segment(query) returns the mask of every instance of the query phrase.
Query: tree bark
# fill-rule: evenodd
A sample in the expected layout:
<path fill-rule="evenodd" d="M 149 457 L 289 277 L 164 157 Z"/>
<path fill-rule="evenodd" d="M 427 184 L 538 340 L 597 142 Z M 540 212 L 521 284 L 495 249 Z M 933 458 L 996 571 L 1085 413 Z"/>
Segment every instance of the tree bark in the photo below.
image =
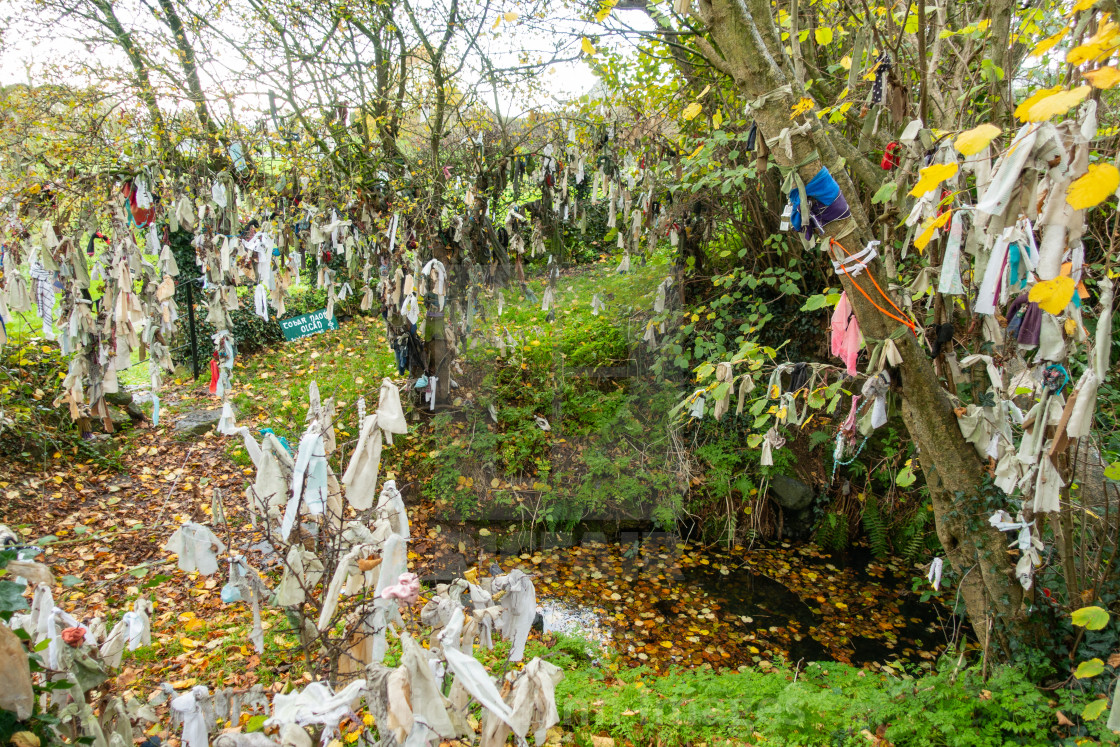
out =
<path fill-rule="evenodd" d="M 1003 119 L 1011 111 L 1011 97 L 1012 61 L 1015 54 L 1014 45 L 1011 41 L 1011 28 L 1015 3 L 1011 0 L 993 0 L 991 4 L 991 42 L 989 47 L 991 51 L 993 63 L 1003 77 L 989 82 L 992 96 L 991 116 L 993 120 Z"/>

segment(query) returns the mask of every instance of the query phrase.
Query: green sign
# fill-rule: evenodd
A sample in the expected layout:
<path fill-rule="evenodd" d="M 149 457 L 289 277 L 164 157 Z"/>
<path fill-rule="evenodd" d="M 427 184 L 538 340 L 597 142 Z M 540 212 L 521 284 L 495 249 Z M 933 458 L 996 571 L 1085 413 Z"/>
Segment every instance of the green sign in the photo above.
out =
<path fill-rule="evenodd" d="M 328 330 L 338 329 L 339 326 L 336 317 L 327 318 L 325 309 L 311 313 L 285 319 L 279 320 L 285 340 L 293 340 Z"/>

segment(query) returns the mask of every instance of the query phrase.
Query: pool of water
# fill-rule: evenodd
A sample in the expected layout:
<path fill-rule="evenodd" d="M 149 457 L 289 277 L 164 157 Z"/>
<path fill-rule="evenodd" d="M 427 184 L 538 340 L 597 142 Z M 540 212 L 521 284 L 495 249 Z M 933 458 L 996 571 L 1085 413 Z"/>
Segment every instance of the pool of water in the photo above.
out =
<path fill-rule="evenodd" d="M 838 661 L 871 668 L 927 666 L 946 648 L 953 625 L 951 616 L 937 598 L 924 602 L 911 588 L 914 578 L 924 576 L 924 569 L 898 561 L 877 561 L 865 548 L 834 556 L 810 544 L 727 549 L 704 547 L 671 534 L 634 530 L 609 532 L 600 527 L 578 527 L 572 533 L 527 532 L 513 525 L 504 528 L 489 526 L 444 527 L 426 555 L 433 560 L 419 571 L 435 581 L 454 577 L 470 566 L 520 568 L 533 576 L 542 615 L 547 610 L 608 645 L 626 665 L 661 669 L 673 666 L 766 667 L 783 661 Z"/>

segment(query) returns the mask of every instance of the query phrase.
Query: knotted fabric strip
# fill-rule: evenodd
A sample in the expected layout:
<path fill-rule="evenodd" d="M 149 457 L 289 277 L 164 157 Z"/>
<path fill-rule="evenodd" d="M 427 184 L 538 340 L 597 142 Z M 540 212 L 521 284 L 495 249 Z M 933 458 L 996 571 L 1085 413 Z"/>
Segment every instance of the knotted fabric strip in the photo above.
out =
<path fill-rule="evenodd" d="M 878 255 L 877 248 L 881 242 L 877 240 L 871 240 L 863 251 L 843 257 L 838 261 L 834 258 L 832 263 L 835 271 L 838 275 L 845 274 L 857 278 Z"/>

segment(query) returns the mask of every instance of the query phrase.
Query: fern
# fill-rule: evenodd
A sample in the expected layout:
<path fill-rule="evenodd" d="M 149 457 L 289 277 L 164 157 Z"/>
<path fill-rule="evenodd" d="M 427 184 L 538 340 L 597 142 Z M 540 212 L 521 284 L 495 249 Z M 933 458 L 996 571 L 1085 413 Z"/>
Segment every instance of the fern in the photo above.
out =
<path fill-rule="evenodd" d="M 885 559 L 890 553 L 890 545 L 887 527 L 879 508 L 877 500 L 874 495 L 869 495 L 866 501 L 862 517 L 865 530 L 873 553 L 877 559 Z"/>
<path fill-rule="evenodd" d="M 824 549 L 834 551 L 842 551 L 848 547 L 848 517 L 844 514 L 830 512 L 826 514 L 817 528 L 816 541 Z"/>
<path fill-rule="evenodd" d="M 916 559 L 921 552 L 926 549 L 929 532 L 927 528 L 931 513 L 923 505 L 905 524 L 899 534 L 899 553 L 904 560 L 911 561 Z"/>
<path fill-rule="evenodd" d="M 809 450 L 811 451 L 821 444 L 832 440 L 832 436 L 830 433 L 822 431 L 814 431 L 810 433 L 809 442 Z"/>

